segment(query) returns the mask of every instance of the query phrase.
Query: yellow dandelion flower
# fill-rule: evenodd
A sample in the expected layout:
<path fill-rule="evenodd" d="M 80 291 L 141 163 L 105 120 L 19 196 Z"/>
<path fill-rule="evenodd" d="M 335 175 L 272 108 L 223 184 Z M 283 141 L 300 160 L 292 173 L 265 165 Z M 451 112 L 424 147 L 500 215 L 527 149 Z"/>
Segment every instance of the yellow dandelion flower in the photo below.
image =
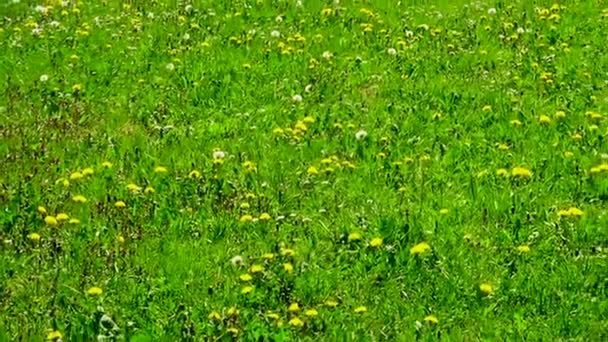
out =
<path fill-rule="evenodd" d="M 485 295 L 491 295 L 494 291 L 494 289 L 492 285 L 488 283 L 483 283 L 479 285 L 479 287 L 480 291 Z"/>
<path fill-rule="evenodd" d="M 67 179 L 63 178 L 59 178 L 55 183 L 56 185 L 61 184 L 65 187 L 67 187 L 71 184 L 70 183 Z"/>
<path fill-rule="evenodd" d="M 307 174 L 310 175 L 318 175 L 319 173 L 318 169 L 316 167 L 312 166 L 310 166 L 307 170 Z"/>
<path fill-rule="evenodd" d="M 292 264 L 290 263 L 284 263 L 283 266 L 284 270 L 289 273 L 293 272 L 293 268 L 294 269 Z"/>
<path fill-rule="evenodd" d="M 83 178 L 85 176 L 80 172 L 75 172 L 71 174 L 70 175 L 70 180 L 78 180 Z"/>
<path fill-rule="evenodd" d="M 55 330 L 50 332 L 47 335 L 47 340 L 54 341 L 60 340 L 63 336 L 64 335 L 60 332 Z"/>
<path fill-rule="evenodd" d="M 446 208 L 442 208 L 444 209 L 440 209 L 439 212 L 439 213 L 443 215 L 447 215 L 449 212 L 450 211 Z"/>
<path fill-rule="evenodd" d="M 378 237 L 377 238 L 373 238 L 370 242 L 370 246 L 376 248 L 381 247 L 383 243 L 383 239 Z"/>
<path fill-rule="evenodd" d="M 273 253 L 266 253 L 262 255 L 262 258 L 266 260 L 273 260 L 275 258 L 275 254 Z"/>
<path fill-rule="evenodd" d="M 530 179 L 532 176 L 532 171 L 523 167 L 514 167 L 511 173 L 513 177 L 515 177 L 523 179 Z"/>
<path fill-rule="evenodd" d="M 89 167 L 84 169 L 80 172 L 84 175 L 82 176 L 88 176 L 94 174 L 94 169 Z"/>
<path fill-rule="evenodd" d="M 529 253 L 531 249 L 529 245 L 528 244 L 524 244 L 517 247 L 517 251 L 521 253 Z"/>
<path fill-rule="evenodd" d="M 56 226 L 58 224 L 58 220 L 55 217 L 51 216 L 46 216 L 44 220 L 46 224 L 50 225 L 51 226 Z"/>
<path fill-rule="evenodd" d="M 249 272 L 253 274 L 260 273 L 264 271 L 264 267 L 261 265 L 255 264 L 251 266 Z"/>
<path fill-rule="evenodd" d="M 219 321 L 221 320 L 221 316 L 218 311 L 213 311 L 208 314 L 208 319 L 214 321 Z"/>
<path fill-rule="evenodd" d="M 31 233 L 27 235 L 27 238 L 32 241 L 36 242 L 40 240 L 41 238 L 41 236 L 37 233 Z"/>
<path fill-rule="evenodd" d="M 276 135 L 282 135 L 286 132 L 281 128 L 276 128 L 273 130 L 273 134 Z"/>
<path fill-rule="evenodd" d="M 358 306 L 360 307 L 356 307 L 354 310 L 355 313 L 363 313 L 367 312 L 367 307 L 365 306 Z"/>
<path fill-rule="evenodd" d="M 488 105 L 485 105 L 482 109 L 483 112 L 491 112 L 492 110 L 492 106 Z"/>
<path fill-rule="evenodd" d="M 278 320 L 280 318 L 279 314 L 271 312 L 270 312 L 266 314 L 266 318 L 267 317 L 274 320 Z"/>
<path fill-rule="evenodd" d="M 338 306 L 338 302 L 334 300 L 333 300 L 330 299 L 325 301 L 324 305 L 331 308 L 334 308 Z"/>
<path fill-rule="evenodd" d="M 305 315 L 309 317 L 314 317 L 318 315 L 318 311 L 316 309 L 312 308 L 313 309 L 309 309 L 304 312 Z"/>
<path fill-rule="evenodd" d="M 291 312 L 296 312 L 300 310 L 299 304 L 294 302 L 295 303 L 293 303 L 288 307 L 288 311 Z"/>
<path fill-rule="evenodd" d="M 348 241 L 360 241 L 362 238 L 361 234 L 357 232 L 353 232 L 348 235 Z"/>
<path fill-rule="evenodd" d="M 73 201 L 79 203 L 83 203 L 87 202 L 87 198 L 81 195 L 75 195 L 77 196 L 73 196 L 72 199 Z"/>
<path fill-rule="evenodd" d="M 124 201 L 116 201 L 114 204 L 116 208 L 122 208 L 126 207 L 126 205 Z"/>
<path fill-rule="evenodd" d="M 108 161 L 105 161 L 101 163 L 102 167 L 107 168 L 105 169 L 109 169 L 113 167 L 113 164 L 112 163 Z"/>
<path fill-rule="evenodd" d="M 301 319 L 297 317 L 294 317 L 289 320 L 288 324 L 293 327 L 299 327 L 303 325 L 304 323 Z"/>
<path fill-rule="evenodd" d="M 427 252 L 431 250 L 431 248 L 429 244 L 425 242 L 422 242 L 417 244 L 410 249 L 410 254 L 415 255 L 419 255 Z"/>
<path fill-rule="evenodd" d="M 568 208 L 569 216 L 572 216 L 579 217 L 584 215 L 584 212 L 582 210 L 575 207 Z"/>
<path fill-rule="evenodd" d="M 102 294 L 103 292 L 104 291 L 100 288 L 95 286 L 90 288 L 85 292 L 89 295 L 94 296 L 98 296 Z"/>
<path fill-rule="evenodd" d="M 193 179 L 197 179 L 201 177 L 201 173 L 200 172 L 196 170 L 192 170 L 189 174 L 188 177 Z"/>
<path fill-rule="evenodd" d="M 250 204 L 248 202 L 244 202 L 240 204 L 240 208 L 243 209 L 248 209 L 250 208 Z"/>
<path fill-rule="evenodd" d="M 231 307 L 226 311 L 227 315 L 233 317 L 237 317 L 240 313 L 240 311 L 234 306 Z"/>
<path fill-rule="evenodd" d="M 570 215 L 570 211 L 568 210 L 559 210 L 557 213 L 557 215 L 561 218 L 565 217 L 569 217 Z"/>
<path fill-rule="evenodd" d="M 81 221 L 79 219 L 73 218 L 71 219 L 69 219 L 68 223 L 71 224 L 80 224 Z"/>
<path fill-rule="evenodd" d="M 253 291 L 253 287 L 251 286 L 246 286 L 242 288 L 241 293 L 242 294 L 248 294 L 252 292 Z"/>
<path fill-rule="evenodd" d="M 241 281 L 246 282 L 251 281 L 253 279 L 251 275 L 247 273 L 240 275 L 240 277 L 239 277 Z"/>
<path fill-rule="evenodd" d="M 259 216 L 259 220 L 262 221 L 267 221 L 271 219 L 271 216 L 267 213 L 263 213 Z"/>
<path fill-rule="evenodd" d="M 560 119 L 562 119 L 566 117 L 566 113 L 563 111 L 557 111 L 555 114 L 555 118 Z"/>
<path fill-rule="evenodd" d="M 292 249 L 286 248 L 282 248 L 280 252 L 282 256 L 291 257 L 293 257 L 295 255 L 295 251 Z"/>
<path fill-rule="evenodd" d="M 58 215 L 57 213 L 56 220 L 59 221 L 64 221 L 69 219 L 69 216 L 67 214 L 63 213 L 59 213 Z"/>
<path fill-rule="evenodd" d="M 541 115 L 539 118 L 539 123 L 542 124 L 547 124 L 551 123 L 551 118 L 549 116 L 545 115 Z"/>
<path fill-rule="evenodd" d="M 233 327 L 230 327 L 226 329 L 227 332 L 231 334 L 235 335 L 239 333 L 239 330 L 237 328 Z"/>
<path fill-rule="evenodd" d="M 38 205 L 37 210 L 40 214 L 46 214 L 47 212 L 46 208 L 43 207 L 43 206 L 39 206 Z"/>
<path fill-rule="evenodd" d="M 517 127 L 518 127 L 522 126 L 522 122 L 518 120 L 511 120 L 510 122 L 512 126 Z"/>
<path fill-rule="evenodd" d="M 243 223 L 252 222 L 253 220 L 253 219 L 252 215 L 249 215 L 248 214 L 241 216 L 241 217 L 239 221 Z"/>
<path fill-rule="evenodd" d="M 501 168 L 496 171 L 496 175 L 500 177 L 504 177 L 508 176 L 508 170 L 504 168 Z"/>
<path fill-rule="evenodd" d="M 160 166 L 158 166 L 154 168 L 154 172 L 157 173 L 167 173 L 168 171 L 166 167 Z"/>
<path fill-rule="evenodd" d="M 145 194 L 150 194 L 155 193 L 155 189 L 153 187 L 149 186 L 145 188 L 144 193 Z"/>
<path fill-rule="evenodd" d="M 125 242 L 125 238 L 121 235 L 118 235 L 116 239 L 117 241 L 117 242 L 121 243 L 121 244 Z"/>
<path fill-rule="evenodd" d="M 127 186 L 127 189 L 132 192 L 137 192 L 141 190 L 141 187 L 140 187 L 133 183 L 129 183 Z"/>
<path fill-rule="evenodd" d="M 74 84 L 72 87 L 73 92 L 77 93 L 82 91 L 82 86 L 79 84 Z"/>
<path fill-rule="evenodd" d="M 424 320 L 425 322 L 432 325 L 435 324 L 437 324 L 439 321 L 437 317 L 433 315 L 429 315 L 424 318 Z"/>

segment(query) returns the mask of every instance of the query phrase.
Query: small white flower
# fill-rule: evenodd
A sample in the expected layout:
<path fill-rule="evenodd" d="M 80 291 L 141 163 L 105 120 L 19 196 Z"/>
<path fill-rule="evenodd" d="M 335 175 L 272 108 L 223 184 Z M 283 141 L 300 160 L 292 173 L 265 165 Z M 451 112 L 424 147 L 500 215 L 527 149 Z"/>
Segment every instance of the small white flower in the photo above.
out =
<path fill-rule="evenodd" d="M 281 35 L 281 33 L 277 30 L 273 30 L 271 33 L 271 37 L 275 38 L 279 38 Z"/>
<path fill-rule="evenodd" d="M 413 31 L 409 30 L 408 29 L 405 33 L 405 36 L 409 38 L 413 37 L 414 33 Z"/>
<path fill-rule="evenodd" d="M 307 93 L 311 92 L 313 86 L 311 85 L 313 84 L 308 84 L 305 88 L 305 92 Z"/>
<path fill-rule="evenodd" d="M 173 63 L 169 63 L 166 65 L 166 69 L 170 71 L 173 71 L 175 69 L 175 65 Z"/>
<path fill-rule="evenodd" d="M 42 34 L 43 30 L 40 28 L 35 28 L 30 32 L 35 36 L 40 36 L 38 35 Z"/>
<path fill-rule="evenodd" d="M 275 19 L 276 24 L 277 23 L 281 23 L 283 22 L 283 18 L 281 16 L 277 16 Z"/>
<path fill-rule="evenodd" d="M 322 57 L 326 60 L 330 60 L 333 56 L 333 54 L 329 51 L 324 51 L 322 55 Z"/>
<path fill-rule="evenodd" d="M 39 5 L 35 7 L 35 11 L 42 14 L 46 14 L 48 10 L 47 7 L 40 5 Z"/>
<path fill-rule="evenodd" d="M 389 55 L 393 56 L 397 54 L 397 53 L 396 49 L 392 48 L 389 48 L 387 51 Z"/>
<path fill-rule="evenodd" d="M 186 13 L 187 11 L 188 13 L 192 11 L 193 7 L 192 5 L 186 5 L 184 9 Z"/>
<path fill-rule="evenodd" d="M 518 35 L 519 34 L 523 34 L 525 33 L 525 29 L 521 27 L 520 26 L 517 30 Z"/>
<path fill-rule="evenodd" d="M 41 83 L 42 81 L 43 83 L 48 81 L 49 77 L 48 75 L 44 74 L 42 75 L 41 75 L 39 79 Z"/>
<path fill-rule="evenodd" d="M 292 96 L 292 101 L 298 103 L 302 102 L 303 99 L 301 95 L 297 94 Z"/>
<path fill-rule="evenodd" d="M 356 132 L 355 136 L 357 140 L 361 140 L 366 138 L 368 133 L 364 130 L 358 130 L 360 131 Z"/>
<path fill-rule="evenodd" d="M 231 260 L 232 265 L 237 267 L 242 265 L 243 263 L 243 258 L 239 255 L 235 255 Z"/>
<path fill-rule="evenodd" d="M 49 27 L 50 26 L 55 28 L 60 26 L 60 23 L 57 21 L 52 21 L 49 23 Z"/>
<path fill-rule="evenodd" d="M 487 12 L 489 16 L 490 15 L 495 15 L 497 12 L 496 8 L 489 8 Z"/>
<path fill-rule="evenodd" d="M 190 35 L 189 33 L 185 33 L 183 37 L 183 39 L 187 41 L 188 40 L 190 39 Z"/>
<path fill-rule="evenodd" d="M 213 152 L 213 158 L 216 159 L 221 159 L 225 158 L 225 152 L 220 150 Z"/>

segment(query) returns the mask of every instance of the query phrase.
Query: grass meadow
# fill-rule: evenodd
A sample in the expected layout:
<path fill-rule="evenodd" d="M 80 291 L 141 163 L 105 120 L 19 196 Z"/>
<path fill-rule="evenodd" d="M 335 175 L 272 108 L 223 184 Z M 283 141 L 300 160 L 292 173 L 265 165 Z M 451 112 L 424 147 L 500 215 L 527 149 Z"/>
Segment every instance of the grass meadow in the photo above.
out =
<path fill-rule="evenodd" d="M 608 121 L 608 4 L 604 1 L 282 1 L 229 1 L 4 0 L 0 6 L 0 340 L 25 341 L 608 341 Z"/>

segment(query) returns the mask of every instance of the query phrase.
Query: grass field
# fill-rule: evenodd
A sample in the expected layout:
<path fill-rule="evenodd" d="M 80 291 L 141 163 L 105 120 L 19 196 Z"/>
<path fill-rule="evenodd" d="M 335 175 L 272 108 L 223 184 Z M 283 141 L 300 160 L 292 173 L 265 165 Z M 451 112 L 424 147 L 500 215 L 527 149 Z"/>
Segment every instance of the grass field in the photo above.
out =
<path fill-rule="evenodd" d="M 156 1 L 9 1 L 0 2 L 0 340 L 129 341 L 229 340 L 320 341 L 608 341 L 608 123 L 608 5 L 603 1 L 530 2 L 394 1 Z"/>

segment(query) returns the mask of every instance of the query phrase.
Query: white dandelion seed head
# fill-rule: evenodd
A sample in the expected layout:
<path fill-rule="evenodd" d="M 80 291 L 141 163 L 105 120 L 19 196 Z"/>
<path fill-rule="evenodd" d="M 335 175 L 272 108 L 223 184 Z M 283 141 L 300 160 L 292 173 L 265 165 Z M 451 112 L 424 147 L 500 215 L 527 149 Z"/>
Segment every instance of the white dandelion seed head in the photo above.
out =
<path fill-rule="evenodd" d="M 361 140 L 366 138 L 368 134 L 365 130 L 358 130 L 360 131 L 356 132 L 355 137 L 357 140 Z"/>
<path fill-rule="evenodd" d="M 166 65 L 166 69 L 170 71 L 173 71 L 175 69 L 175 65 L 173 63 L 169 63 Z"/>
<path fill-rule="evenodd" d="M 221 159 L 225 158 L 225 154 L 226 155 L 224 151 L 218 150 L 213 152 L 213 158 L 216 159 Z"/>
<path fill-rule="evenodd" d="M 184 9 L 186 13 L 187 12 L 190 13 L 192 11 L 193 7 L 192 5 L 186 5 Z"/>
<path fill-rule="evenodd" d="M 44 6 L 40 5 L 39 5 L 35 7 L 35 11 L 42 14 L 46 14 L 48 12 L 48 8 Z"/>
<path fill-rule="evenodd" d="M 310 93 L 312 89 L 313 85 L 312 87 L 312 84 L 308 84 L 305 88 L 305 92 L 308 93 Z"/>
<path fill-rule="evenodd" d="M 49 77 L 48 75 L 44 74 L 42 75 L 41 75 L 39 79 L 41 83 L 42 81 L 43 83 L 48 81 Z"/>
<path fill-rule="evenodd" d="M 183 37 L 183 39 L 187 41 L 188 40 L 190 39 L 190 35 L 189 33 L 185 33 Z"/>
<path fill-rule="evenodd" d="M 396 55 L 397 53 L 396 49 L 392 48 L 389 48 L 387 51 L 388 54 L 392 56 Z"/>
<path fill-rule="evenodd" d="M 271 37 L 275 38 L 279 38 L 281 35 L 281 34 L 278 30 L 275 30 L 271 31 Z"/>
<path fill-rule="evenodd" d="M 60 23 L 59 22 L 54 20 L 55 21 L 51 21 L 49 24 L 49 26 L 54 27 L 52 28 L 56 28 L 60 26 Z"/>
<path fill-rule="evenodd" d="M 518 35 L 519 34 L 523 34 L 525 33 L 525 29 L 521 27 L 520 26 L 517 30 Z"/>
<path fill-rule="evenodd" d="M 413 31 L 409 30 L 408 29 L 405 33 L 405 36 L 409 38 L 413 37 L 414 33 Z"/>
<path fill-rule="evenodd" d="M 282 23 L 283 21 L 283 20 L 282 16 L 278 16 L 275 18 L 275 22 L 278 23 Z"/>
<path fill-rule="evenodd" d="M 322 55 L 322 57 L 326 60 L 330 60 L 333 56 L 333 54 L 329 51 L 324 51 Z"/>
<path fill-rule="evenodd" d="M 41 28 L 35 28 L 31 31 L 32 35 L 37 36 L 41 35 L 43 31 Z"/>
<path fill-rule="evenodd" d="M 489 16 L 490 15 L 495 15 L 497 12 L 496 8 L 489 8 L 487 12 Z"/>
<path fill-rule="evenodd" d="M 243 259 L 240 255 L 236 255 L 230 260 L 233 266 L 238 267 L 242 265 L 243 263 Z"/>
<path fill-rule="evenodd" d="M 292 101 L 296 103 L 298 103 L 302 102 L 303 98 L 301 95 L 297 94 L 292 96 Z"/>

